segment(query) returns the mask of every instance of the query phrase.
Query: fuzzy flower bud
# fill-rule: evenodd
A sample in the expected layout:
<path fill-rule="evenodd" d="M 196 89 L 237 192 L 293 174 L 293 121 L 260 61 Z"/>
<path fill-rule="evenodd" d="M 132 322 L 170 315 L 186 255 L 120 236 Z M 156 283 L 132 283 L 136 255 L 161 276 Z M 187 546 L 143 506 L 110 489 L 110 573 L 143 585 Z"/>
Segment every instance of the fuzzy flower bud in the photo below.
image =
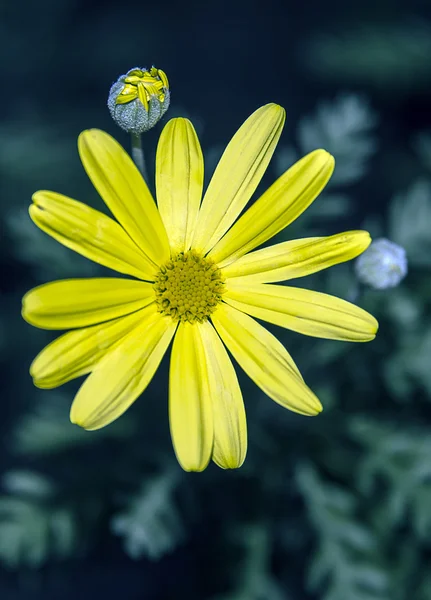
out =
<path fill-rule="evenodd" d="M 153 67 L 148 70 L 144 68 L 134 68 L 118 78 L 110 90 L 107 104 L 113 118 L 120 127 L 133 134 L 138 135 L 152 128 L 160 119 L 168 109 L 170 102 L 169 84 L 166 75 L 162 70 Z"/>
<path fill-rule="evenodd" d="M 376 289 L 385 289 L 397 286 L 405 276 L 408 270 L 408 264 L 405 250 L 400 246 L 384 238 L 380 238 L 372 242 L 368 249 L 355 261 L 355 270 L 359 281 Z"/>

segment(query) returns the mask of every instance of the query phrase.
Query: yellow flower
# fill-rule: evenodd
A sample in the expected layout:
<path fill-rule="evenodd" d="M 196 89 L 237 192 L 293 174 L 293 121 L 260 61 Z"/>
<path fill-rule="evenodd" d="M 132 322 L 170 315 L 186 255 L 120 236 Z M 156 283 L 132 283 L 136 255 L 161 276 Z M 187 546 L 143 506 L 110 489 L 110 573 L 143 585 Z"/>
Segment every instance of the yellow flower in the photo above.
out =
<path fill-rule="evenodd" d="M 297 218 L 313 201 L 330 178 L 334 165 L 333 157 L 324 150 L 313 151 L 290 168 L 240 217 L 266 169 L 281 133 L 285 117 L 284 109 L 271 103 L 253 113 L 233 137 L 220 160 L 202 201 L 204 163 L 199 141 L 191 122 L 182 118 L 170 119 L 159 138 L 156 160 L 157 207 L 137 168 L 122 147 L 110 135 L 96 129 L 83 132 L 79 138 L 79 155 L 90 178 L 117 221 L 81 203 L 54 192 L 38 191 L 29 212 L 37 226 L 66 246 L 92 260 L 133 278 L 103 278 L 63 280 L 42 285 L 25 294 L 22 314 L 30 324 L 47 329 L 71 329 L 42 350 L 30 367 L 36 386 L 50 389 L 89 372 L 71 407 L 71 420 L 89 430 L 99 429 L 120 417 L 146 388 L 173 339 L 169 385 L 169 414 L 172 439 L 178 460 L 185 470 L 202 471 L 211 459 L 222 468 L 238 468 L 244 461 L 247 444 L 246 416 L 238 380 L 225 346 L 252 380 L 273 400 L 299 414 L 314 415 L 322 411 L 320 402 L 306 384 L 286 348 L 252 316 L 310 336 L 349 341 L 368 341 L 374 338 L 378 322 L 367 312 L 341 299 L 305 289 L 272 284 L 313 273 L 361 254 L 371 242 L 367 231 L 351 231 L 332 236 L 288 241 L 258 250 L 254 250 Z"/>

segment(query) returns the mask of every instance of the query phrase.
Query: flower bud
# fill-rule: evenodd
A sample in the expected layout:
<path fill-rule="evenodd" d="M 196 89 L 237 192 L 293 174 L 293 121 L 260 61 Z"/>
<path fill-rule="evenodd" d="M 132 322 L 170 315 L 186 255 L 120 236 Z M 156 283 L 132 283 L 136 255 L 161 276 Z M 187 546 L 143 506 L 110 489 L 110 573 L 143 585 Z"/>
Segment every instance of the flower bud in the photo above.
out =
<path fill-rule="evenodd" d="M 384 238 L 380 238 L 372 242 L 368 249 L 356 260 L 355 265 L 356 274 L 359 281 L 376 289 L 385 289 L 397 286 L 405 276 L 408 270 L 408 266 L 406 254 L 404 248 Z"/>
<path fill-rule="evenodd" d="M 118 78 L 110 90 L 107 104 L 113 118 L 120 127 L 133 134 L 138 135 L 152 128 L 160 119 L 168 109 L 170 102 L 169 84 L 166 75 L 162 70 L 153 67 L 148 70 L 144 68 L 134 68 Z"/>

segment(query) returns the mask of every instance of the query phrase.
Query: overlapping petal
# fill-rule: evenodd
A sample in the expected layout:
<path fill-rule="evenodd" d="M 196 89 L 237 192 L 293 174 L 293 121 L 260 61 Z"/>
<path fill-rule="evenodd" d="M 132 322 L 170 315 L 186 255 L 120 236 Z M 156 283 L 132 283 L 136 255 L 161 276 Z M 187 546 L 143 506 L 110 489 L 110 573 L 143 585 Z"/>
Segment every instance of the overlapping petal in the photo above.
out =
<path fill-rule="evenodd" d="M 214 424 L 213 411 L 208 372 L 208 363 L 200 324 L 191 324 L 184 322 L 179 325 L 174 340 L 171 357 L 169 388 L 169 414 L 171 435 L 177 459 L 185 471 L 201 471 L 205 469 L 211 457 L 214 438 Z"/>
<path fill-rule="evenodd" d="M 142 311 L 142 322 L 128 334 L 105 355 L 84 382 L 77 394 L 72 405 L 70 417 L 72 422 L 88 430 L 95 430 L 107 425 L 122 415 L 147 387 L 159 365 L 175 332 L 176 324 L 171 320 L 161 316 L 153 304 Z"/>
<path fill-rule="evenodd" d="M 297 218 L 313 201 L 323 189 L 331 176 L 334 166 L 334 158 L 324 150 L 317 150 L 307 155 L 295 164 L 287 171 L 244 213 L 226 234 L 212 249 L 208 256 L 222 268 L 226 266 L 271 238 Z"/>
<path fill-rule="evenodd" d="M 57 387 L 70 380 L 90 372 L 113 347 L 118 342 L 135 327 L 139 325 L 145 316 L 145 308 L 126 316 L 102 324 L 71 331 L 59 337 L 43 349 L 36 357 L 32 363 L 30 370 L 34 383 L 38 387 L 46 389 Z"/>
<path fill-rule="evenodd" d="M 279 106 L 274 104 L 269 104 L 260 108 L 249 117 L 232 138 L 219 162 L 205 194 L 199 214 L 192 245 L 192 249 L 205 254 L 215 245 L 232 224 L 241 212 L 251 197 L 260 181 L 268 165 L 280 136 L 285 121 L 285 110 Z"/>
<path fill-rule="evenodd" d="M 187 251 L 190 247 L 195 228 L 202 196 L 204 169 L 204 164 L 201 147 L 195 131 L 189 120 L 182 118 L 176 118 L 169 121 L 164 128 L 160 137 L 157 149 L 156 162 L 156 186 L 158 207 L 168 235 L 171 249 L 178 252 Z"/>
<path fill-rule="evenodd" d="M 129 156 L 119 144 L 113 138 L 103 131 L 94 129 L 85 131 L 79 136 L 78 145 L 79 153 L 85 169 L 93 184 L 113 214 L 134 241 L 156 266 L 166 262 L 169 258 L 169 246 L 166 231 L 155 203 L 147 186 L 139 171 Z"/>
<path fill-rule="evenodd" d="M 247 428 L 245 410 L 242 396 L 235 370 L 222 342 L 211 324 L 207 321 L 199 326 L 200 327 L 207 363 L 208 381 L 214 421 L 214 444 L 212 458 L 216 464 L 222 468 L 231 469 L 240 467 L 245 458 L 247 449 Z"/>
<path fill-rule="evenodd" d="M 46 233 L 67 247 L 91 260 L 116 271 L 142 279 L 153 280 L 156 272 L 154 264 L 141 251 L 118 223 L 102 213 L 82 203 L 57 193 L 48 191 L 39 191 L 33 195 L 33 204 L 29 209 L 30 216 L 35 224 Z"/>
<path fill-rule="evenodd" d="M 248 375 L 266 394 L 278 403 L 295 412 L 306 415 L 315 415 L 322 410 L 321 404 L 317 398 L 304 382 L 295 364 L 284 346 L 267 330 L 249 316 L 223 303 L 212 316 L 212 320 L 220 336 L 227 347 L 239 364 Z"/>
<path fill-rule="evenodd" d="M 283 281 L 308 275 L 354 258 L 363 252 L 369 245 L 371 241 L 369 233 L 365 231 L 349 231 L 328 237 L 308 238 L 284 242 L 246 254 L 223 269 L 223 276 L 234 279 L 235 284 L 250 284 Z"/>
<path fill-rule="evenodd" d="M 300 333 L 316 337 L 346 341 L 364 342 L 374 339 L 378 326 L 377 321 L 366 311 L 346 301 L 333 296 L 309 290 L 272 284 L 233 285 L 231 280 L 223 299 L 232 306 L 255 317 Z"/>
<path fill-rule="evenodd" d="M 39 286 L 30 291 L 24 296 L 22 314 L 25 320 L 34 326 L 47 329 L 63 329 L 84 327 L 117 318 L 138 310 L 155 301 L 154 291 L 151 284 L 141 281 L 116 278 L 93 278 L 91 279 L 71 279 L 53 282 Z"/>

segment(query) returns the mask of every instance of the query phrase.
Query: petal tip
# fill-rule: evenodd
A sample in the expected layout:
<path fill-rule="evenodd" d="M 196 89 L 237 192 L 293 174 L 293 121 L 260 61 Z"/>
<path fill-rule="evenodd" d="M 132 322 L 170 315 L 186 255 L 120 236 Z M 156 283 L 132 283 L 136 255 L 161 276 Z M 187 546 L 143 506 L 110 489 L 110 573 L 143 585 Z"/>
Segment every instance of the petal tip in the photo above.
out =
<path fill-rule="evenodd" d="M 21 315 L 24 321 L 25 321 L 31 325 L 35 326 L 35 324 L 31 317 L 31 312 L 28 305 L 28 300 L 27 296 L 28 296 L 30 292 L 29 292 L 23 297 L 22 302 L 22 304 Z"/>
<path fill-rule="evenodd" d="M 378 332 L 379 328 L 379 324 L 377 320 L 371 314 L 364 311 L 368 317 L 367 324 L 367 330 L 363 332 L 366 336 L 366 338 L 364 338 L 364 341 L 370 341 L 374 340 Z"/>
<path fill-rule="evenodd" d="M 78 426 L 83 429 L 89 429 L 89 424 L 85 421 L 87 421 L 82 413 L 82 411 L 79 411 L 76 402 L 76 397 L 75 400 L 72 404 L 70 411 L 69 417 L 71 423 Z"/>
<path fill-rule="evenodd" d="M 97 428 L 86 422 L 86 421 L 82 416 L 75 414 L 75 412 L 73 409 L 73 404 L 70 413 L 70 423 L 79 427 L 84 430 L 90 431 Z"/>
<path fill-rule="evenodd" d="M 372 240 L 371 236 L 369 232 L 365 230 L 362 230 L 358 231 L 358 236 L 359 236 L 362 243 L 363 249 L 361 253 L 366 250 L 369 246 L 371 244 Z"/>
<path fill-rule="evenodd" d="M 206 469 L 208 465 L 208 461 L 204 464 L 194 465 L 186 465 L 180 462 L 179 463 L 182 469 L 186 472 L 192 473 L 195 472 L 202 472 Z"/>
<path fill-rule="evenodd" d="M 41 379 L 33 378 L 33 384 L 36 388 L 44 390 L 53 389 L 59 386 L 57 385 L 59 384 L 45 382 L 45 381 Z"/>
<path fill-rule="evenodd" d="M 78 395 L 76 397 L 72 404 L 69 417 L 72 424 L 78 426 L 82 429 L 88 431 L 94 431 L 103 428 L 110 423 L 105 420 L 101 420 L 100 415 L 95 414 L 88 410 L 84 410 L 82 405 L 79 401 L 79 399 L 77 404 Z"/>
<path fill-rule="evenodd" d="M 84 130 L 79 134 L 79 138 L 93 137 L 100 134 L 107 135 L 105 132 L 97 128 L 91 128 L 89 129 Z"/>
<path fill-rule="evenodd" d="M 276 103 L 272 102 L 271 103 L 267 103 L 267 104 L 262 106 L 262 109 L 274 111 L 273 112 L 285 113 L 285 109 L 280 105 Z"/>
<path fill-rule="evenodd" d="M 78 137 L 78 151 L 84 150 L 89 144 L 99 141 L 102 138 L 110 138 L 111 136 L 105 132 L 99 129 L 93 128 L 91 129 L 87 129 L 81 132 Z"/>
<path fill-rule="evenodd" d="M 284 124 L 286 117 L 286 112 L 284 108 L 277 104 L 273 103 L 268 106 L 270 106 L 272 111 L 277 117 L 280 124 Z"/>
<path fill-rule="evenodd" d="M 71 423 L 77 425 L 81 427 L 84 427 L 82 420 L 80 419 L 76 413 L 76 410 L 74 410 L 74 404 L 72 404 L 69 417 Z"/>
<path fill-rule="evenodd" d="M 262 106 L 258 109 L 251 116 L 260 114 L 261 119 L 263 117 L 266 119 L 274 119 L 277 128 L 284 123 L 286 117 L 286 113 L 285 109 L 281 106 L 275 103 L 269 103 Z"/>
<path fill-rule="evenodd" d="M 306 412 L 302 413 L 306 416 L 310 416 L 313 417 L 318 415 L 323 412 L 323 407 L 319 399 L 311 392 L 313 397 L 309 397 L 309 403 L 307 407 Z"/>
<path fill-rule="evenodd" d="M 378 332 L 379 328 L 379 324 L 376 319 L 373 325 L 371 333 L 372 336 L 369 341 L 370 341 L 374 340 Z"/>
<path fill-rule="evenodd" d="M 325 158 L 327 163 L 327 166 L 334 168 L 335 164 L 335 160 L 334 156 L 327 151 L 326 150 L 322 150 L 322 154 Z"/>
<path fill-rule="evenodd" d="M 328 169 L 333 170 L 335 166 L 335 159 L 333 155 L 323 148 L 319 148 L 311 152 L 307 155 L 309 158 L 316 159 L 322 161 L 322 167 Z"/>
<path fill-rule="evenodd" d="M 219 458 L 215 459 L 213 456 L 213 461 L 216 465 L 224 470 L 234 470 L 240 468 L 243 464 L 245 460 L 245 455 L 239 459 L 236 457 L 225 458 L 222 460 Z"/>
<path fill-rule="evenodd" d="M 39 190 L 35 192 L 34 192 L 31 197 L 33 203 L 37 204 L 39 200 L 45 196 L 45 195 L 51 193 L 47 190 Z"/>
<path fill-rule="evenodd" d="M 323 412 L 323 407 L 319 400 L 317 405 L 316 403 L 315 410 L 316 412 L 311 416 L 316 416 Z"/>

